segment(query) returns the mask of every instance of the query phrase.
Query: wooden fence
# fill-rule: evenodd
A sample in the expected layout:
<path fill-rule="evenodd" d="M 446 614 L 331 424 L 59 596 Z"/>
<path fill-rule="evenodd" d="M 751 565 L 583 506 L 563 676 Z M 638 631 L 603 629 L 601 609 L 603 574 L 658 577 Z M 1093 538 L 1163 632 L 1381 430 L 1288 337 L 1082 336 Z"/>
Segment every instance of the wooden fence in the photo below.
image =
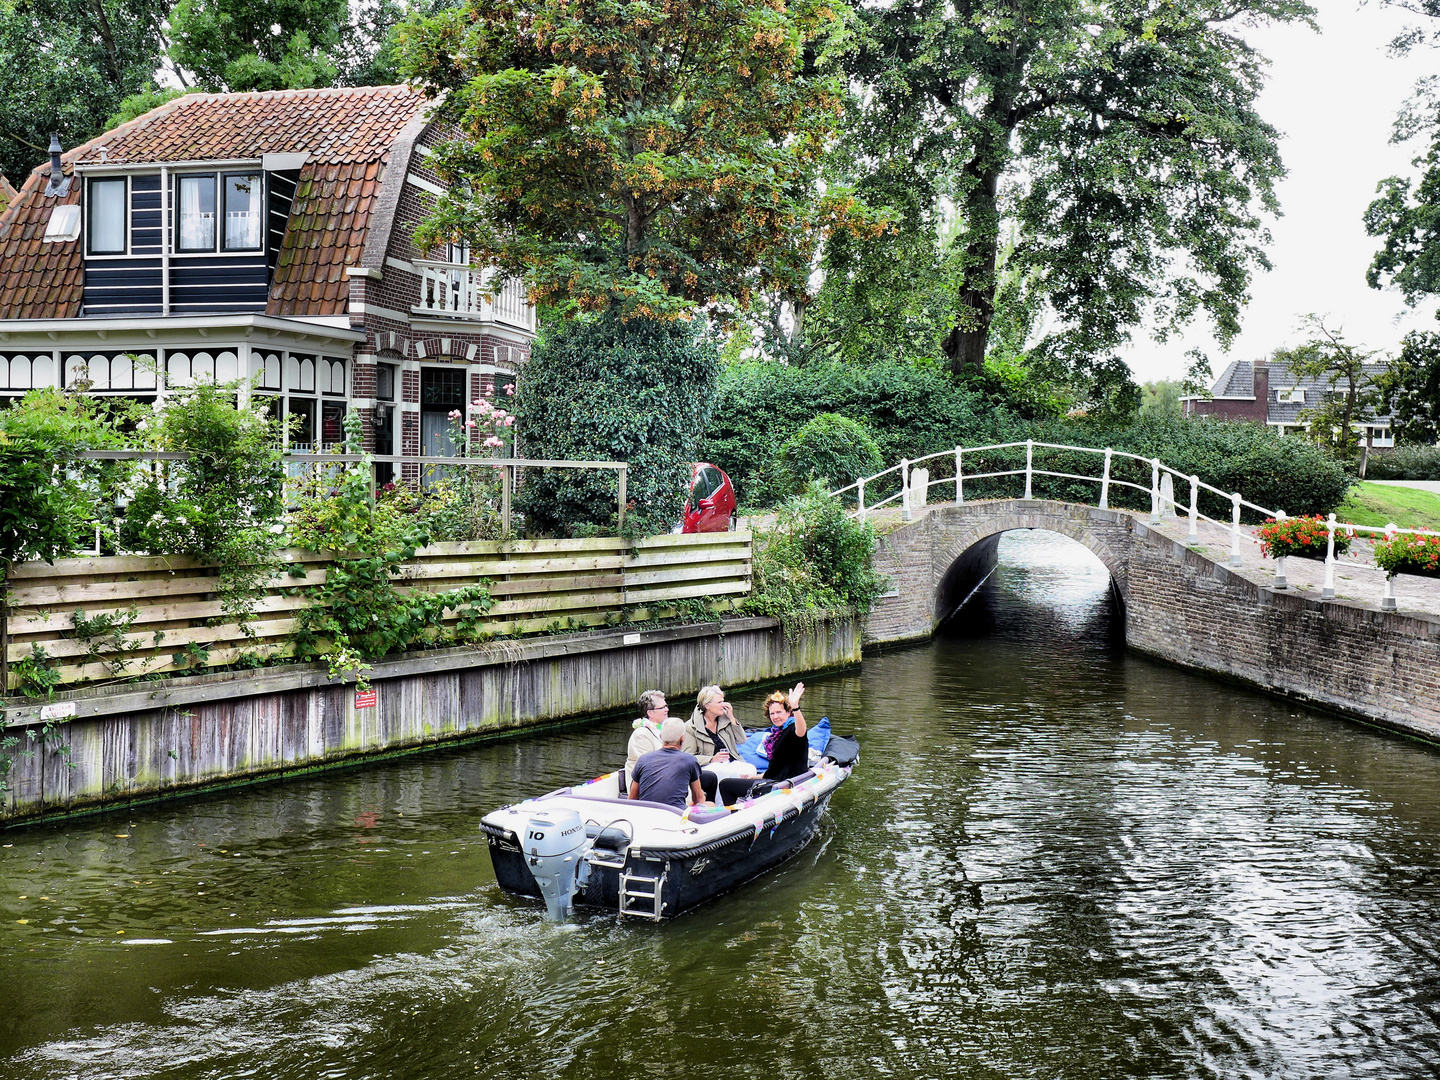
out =
<path fill-rule="evenodd" d="M 10 572 L 9 660 L 11 688 L 19 686 L 15 663 L 31 657 L 37 645 L 56 661 L 63 683 L 105 682 L 152 674 L 189 672 L 288 652 L 297 614 L 310 603 L 309 589 L 325 581 L 328 558 L 298 549 L 282 552 L 287 564 L 255 607 L 254 636 L 248 639 L 236 624 L 225 620 L 215 589 L 216 567 L 177 557 L 106 556 L 17 565 Z M 487 580 L 494 603 L 483 630 L 500 636 L 617 623 L 624 609 L 633 622 L 666 615 L 667 601 L 702 597 L 725 609 L 751 589 L 751 533 L 739 532 L 659 536 L 633 542 L 617 538 L 447 543 L 420 549 L 396 579 L 400 587 L 442 591 Z M 124 630 L 84 637 L 77 634 L 76 613 L 92 623 L 99 615 L 120 616 Z"/>

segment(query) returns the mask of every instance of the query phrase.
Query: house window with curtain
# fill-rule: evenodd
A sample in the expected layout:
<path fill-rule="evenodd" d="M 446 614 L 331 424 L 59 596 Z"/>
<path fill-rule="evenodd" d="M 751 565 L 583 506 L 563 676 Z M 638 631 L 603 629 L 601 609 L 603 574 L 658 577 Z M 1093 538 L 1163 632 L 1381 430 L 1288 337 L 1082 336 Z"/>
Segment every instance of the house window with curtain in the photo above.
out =
<path fill-rule="evenodd" d="M 91 180 L 89 184 L 88 216 L 89 232 L 89 253 L 93 255 L 122 254 L 126 252 L 127 217 L 126 210 L 127 181 L 123 178 Z"/>
<path fill-rule="evenodd" d="M 180 177 L 178 181 L 178 250 L 184 252 L 206 252 L 216 250 L 216 179 L 214 175 Z"/>
<path fill-rule="evenodd" d="M 263 176 L 258 173 L 226 174 L 224 178 L 224 249 L 228 251 L 259 250 L 262 242 L 263 208 Z"/>

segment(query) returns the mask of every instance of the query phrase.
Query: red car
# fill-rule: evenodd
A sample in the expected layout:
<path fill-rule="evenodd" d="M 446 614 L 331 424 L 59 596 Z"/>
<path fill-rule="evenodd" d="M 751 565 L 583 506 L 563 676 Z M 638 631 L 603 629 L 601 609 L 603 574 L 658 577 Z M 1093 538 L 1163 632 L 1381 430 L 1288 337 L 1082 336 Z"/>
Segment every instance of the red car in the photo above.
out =
<path fill-rule="evenodd" d="M 733 517 L 737 502 L 732 483 L 727 474 L 713 464 L 701 462 L 693 466 L 689 498 L 685 504 L 681 529 L 682 534 L 729 531 L 733 526 Z"/>

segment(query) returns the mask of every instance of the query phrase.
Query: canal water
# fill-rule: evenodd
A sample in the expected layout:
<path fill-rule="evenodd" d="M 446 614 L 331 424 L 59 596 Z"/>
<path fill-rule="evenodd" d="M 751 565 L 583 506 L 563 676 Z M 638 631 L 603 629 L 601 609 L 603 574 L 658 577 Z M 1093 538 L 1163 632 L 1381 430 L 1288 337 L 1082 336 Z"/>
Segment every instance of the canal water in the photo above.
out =
<path fill-rule="evenodd" d="M 497 890 L 476 822 L 485 810 L 611 768 L 624 751 L 625 721 L 402 759 L 385 765 L 0 836 L 0 1077 L 49 1078 L 855 1077 L 1433 1077 L 1440 1069 L 1440 751 L 1125 654 L 1104 568 L 1079 546 L 1045 533 L 1008 535 L 998 571 L 942 641 L 868 658 L 858 673 L 811 683 L 806 711 L 862 738 L 861 766 L 835 799 L 818 841 L 785 867 L 673 923 L 654 927 L 596 914 L 561 929 Z M 760 693 L 740 693 L 741 719 L 756 720 Z"/>

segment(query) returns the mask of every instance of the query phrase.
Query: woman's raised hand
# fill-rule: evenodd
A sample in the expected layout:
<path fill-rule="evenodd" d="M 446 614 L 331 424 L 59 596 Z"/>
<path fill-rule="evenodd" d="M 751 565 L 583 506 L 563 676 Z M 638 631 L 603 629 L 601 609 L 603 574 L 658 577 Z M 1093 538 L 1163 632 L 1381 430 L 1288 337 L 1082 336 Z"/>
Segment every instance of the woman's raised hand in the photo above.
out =
<path fill-rule="evenodd" d="M 804 682 L 798 682 L 788 695 L 788 705 L 791 710 L 797 709 L 805 689 Z"/>

